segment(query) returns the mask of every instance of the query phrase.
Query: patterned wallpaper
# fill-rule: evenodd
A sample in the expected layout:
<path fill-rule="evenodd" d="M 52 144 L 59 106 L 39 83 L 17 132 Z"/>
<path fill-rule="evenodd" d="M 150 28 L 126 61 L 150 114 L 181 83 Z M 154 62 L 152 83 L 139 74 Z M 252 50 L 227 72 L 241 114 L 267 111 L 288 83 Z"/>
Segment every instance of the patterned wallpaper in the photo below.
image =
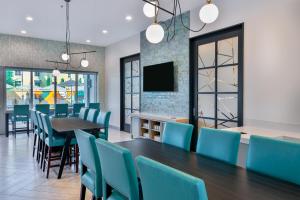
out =
<path fill-rule="evenodd" d="M 173 61 L 175 70 L 175 92 L 142 92 L 141 101 L 141 108 L 142 112 L 164 115 L 182 117 L 188 117 L 189 111 L 189 31 L 182 26 L 177 16 L 176 24 L 176 34 L 174 39 L 168 42 L 166 40 L 166 32 L 164 40 L 158 44 L 152 44 L 148 42 L 145 36 L 145 31 L 141 33 L 141 67 L 156 64 Z M 185 25 L 189 27 L 190 23 L 190 16 L 189 12 L 183 14 L 183 21 Z M 166 25 L 171 22 L 166 21 Z"/>

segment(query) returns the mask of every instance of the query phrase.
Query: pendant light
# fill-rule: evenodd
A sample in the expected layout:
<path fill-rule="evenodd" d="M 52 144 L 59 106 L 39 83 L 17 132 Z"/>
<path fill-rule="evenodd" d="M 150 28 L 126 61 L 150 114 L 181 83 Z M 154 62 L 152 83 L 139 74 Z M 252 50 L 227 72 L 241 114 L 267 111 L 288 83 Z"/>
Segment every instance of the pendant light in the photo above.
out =
<path fill-rule="evenodd" d="M 86 58 L 86 54 L 85 53 L 84 58 L 82 58 L 80 63 L 82 68 L 83 66 L 85 68 L 89 66 L 89 62 Z"/>
<path fill-rule="evenodd" d="M 62 53 L 61 58 L 62 60 L 66 62 L 67 61 L 70 59 L 70 55 L 69 55 L 66 53 Z"/>
<path fill-rule="evenodd" d="M 60 72 L 57 68 L 53 70 L 52 74 L 55 78 L 56 77 L 60 76 Z"/>
<path fill-rule="evenodd" d="M 213 22 L 218 18 L 219 12 L 218 7 L 214 4 L 210 1 L 212 0 L 207 0 L 207 4 L 204 5 L 200 10 L 199 14 L 200 20 L 204 23 L 208 24 Z"/>
<path fill-rule="evenodd" d="M 146 31 L 146 37 L 149 42 L 155 44 L 159 43 L 163 40 L 164 36 L 164 31 L 163 27 L 159 24 L 158 24 L 157 20 L 158 12 L 154 13 L 154 23 L 149 26 Z M 158 7 L 157 9 L 158 3 L 154 6 L 148 3 L 145 3 L 150 5 L 155 8 L 154 9 L 153 11 L 158 11 Z"/>
<path fill-rule="evenodd" d="M 144 13 L 146 17 L 152 18 L 155 17 L 156 13 L 157 15 L 158 10 L 156 6 L 157 6 L 158 5 L 158 1 L 152 1 L 150 2 L 153 3 L 151 4 L 149 3 L 146 2 L 143 8 L 143 13 Z M 154 4 L 155 4 L 155 6 L 153 5 L 152 4 Z"/>

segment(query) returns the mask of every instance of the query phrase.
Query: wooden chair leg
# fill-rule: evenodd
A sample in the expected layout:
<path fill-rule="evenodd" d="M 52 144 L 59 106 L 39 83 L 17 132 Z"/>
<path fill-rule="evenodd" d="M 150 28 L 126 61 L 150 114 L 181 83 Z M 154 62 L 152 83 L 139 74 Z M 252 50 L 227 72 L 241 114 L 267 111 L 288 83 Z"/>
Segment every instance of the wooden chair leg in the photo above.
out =
<path fill-rule="evenodd" d="M 82 183 L 81 185 L 80 196 L 80 200 L 85 200 L 86 188 Z"/>
<path fill-rule="evenodd" d="M 75 163 L 76 173 L 78 173 L 79 169 L 78 171 L 79 165 L 79 151 L 77 143 L 75 146 Z"/>
<path fill-rule="evenodd" d="M 41 140 L 41 152 L 40 150 L 41 154 L 41 160 L 42 160 L 40 164 L 40 169 L 44 168 L 43 167 L 44 162 L 43 162 L 45 158 L 46 153 L 45 148 L 45 144 L 43 140 Z"/>
<path fill-rule="evenodd" d="M 47 180 L 49 176 L 49 173 L 51 165 L 51 161 L 52 147 L 48 147 L 48 157 L 47 172 L 46 176 Z"/>
<path fill-rule="evenodd" d="M 27 134 L 29 137 L 29 121 L 28 119 L 26 123 L 28 124 L 26 124 L 27 126 Z"/>
<path fill-rule="evenodd" d="M 16 138 L 16 121 L 13 122 L 13 127 L 15 136 Z"/>
<path fill-rule="evenodd" d="M 46 161 L 47 161 L 46 158 L 48 148 L 45 144 L 43 151 L 44 149 L 43 155 L 42 153 L 43 157 L 42 163 L 44 163 L 42 165 L 44 166 L 42 167 L 43 169 L 42 168 L 43 172 L 45 171 Z"/>
<path fill-rule="evenodd" d="M 37 140 L 37 136 L 38 135 L 34 134 L 34 141 L 33 148 L 33 152 L 32 156 L 34 157 L 36 149 L 37 149 L 36 140 Z M 38 150 L 37 153 L 38 155 Z"/>

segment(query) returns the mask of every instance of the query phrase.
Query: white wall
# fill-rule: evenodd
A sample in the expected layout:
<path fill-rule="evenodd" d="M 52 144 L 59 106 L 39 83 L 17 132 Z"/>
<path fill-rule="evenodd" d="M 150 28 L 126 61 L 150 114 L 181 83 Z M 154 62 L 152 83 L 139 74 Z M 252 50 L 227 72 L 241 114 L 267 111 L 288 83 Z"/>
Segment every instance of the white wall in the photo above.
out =
<path fill-rule="evenodd" d="M 245 27 L 244 58 L 244 116 L 246 125 L 255 125 L 286 129 L 300 131 L 300 65 L 298 57 L 300 52 L 300 11 L 300 0 L 250 0 L 214 0 L 215 4 L 219 6 L 220 16 L 216 22 L 207 26 L 201 34 L 233 25 L 244 22 Z M 191 11 L 191 28 L 199 27 L 201 23 L 198 14 L 200 7 Z M 195 36 L 198 34 L 190 33 L 191 37 Z"/>
<path fill-rule="evenodd" d="M 131 37 L 125 40 L 106 47 L 105 54 L 105 109 L 112 112 L 110 124 L 115 127 L 120 127 L 120 58 L 135 54 L 140 52 L 140 34 Z"/>

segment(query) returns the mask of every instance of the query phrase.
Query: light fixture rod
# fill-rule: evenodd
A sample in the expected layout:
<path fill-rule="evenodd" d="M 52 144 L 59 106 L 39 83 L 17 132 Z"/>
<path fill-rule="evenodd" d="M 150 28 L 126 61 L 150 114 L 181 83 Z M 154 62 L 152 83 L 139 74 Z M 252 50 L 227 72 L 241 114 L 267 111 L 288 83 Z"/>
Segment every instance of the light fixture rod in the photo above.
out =
<path fill-rule="evenodd" d="M 50 60 L 46 60 L 46 62 L 60 64 L 69 64 L 71 64 L 67 62 L 67 63 L 66 62 L 54 61 Z"/>
<path fill-rule="evenodd" d="M 70 53 L 70 55 L 74 55 L 83 54 L 95 53 L 97 51 L 86 51 L 82 52 L 78 52 Z"/>
<path fill-rule="evenodd" d="M 174 16 L 174 13 L 167 10 L 163 8 L 158 5 L 155 4 L 150 1 L 146 0 L 141 0 L 143 1 L 150 4 L 163 11 L 173 16 Z"/>

